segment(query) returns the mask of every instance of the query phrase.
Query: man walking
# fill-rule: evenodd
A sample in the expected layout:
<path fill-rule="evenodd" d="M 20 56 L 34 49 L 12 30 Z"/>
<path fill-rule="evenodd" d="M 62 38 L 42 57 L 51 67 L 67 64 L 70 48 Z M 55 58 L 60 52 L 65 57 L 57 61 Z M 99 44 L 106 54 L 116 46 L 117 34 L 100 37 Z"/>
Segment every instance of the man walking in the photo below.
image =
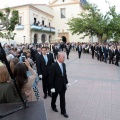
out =
<path fill-rule="evenodd" d="M 51 98 L 51 93 L 50 88 L 48 76 L 50 67 L 51 66 L 51 62 L 49 56 L 47 54 L 47 48 L 46 47 L 42 47 L 42 55 L 39 56 L 38 59 L 39 62 L 37 62 L 37 67 L 39 78 L 43 79 L 42 80 L 43 88 L 44 95 L 44 99 L 48 98 L 47 97 L 47 93 Z"/>
<path fill-rule="evenodd" d="M 78 55 L 78 56 L 80 60 L 82 49 L 82 47 L 80 43 L 79 43 L 77 47 Z"/>
<path fill-rule="evenodd" d="M 65 58 L 65 55 L 62 53 L 58 53 L 57 57 L 57 61 L 54 63 L 52 65 L 50 69 L 49 76 L 49 78 L 51 86 L 52 98 L 51 102 L 51 106 L 53 110 L 53 111 L 58 112 L 57 108 L 56 107 L 56 100 L 59 93 L 60 97 L 60 103 L 61 113 L 63 116 L 68 118 L 68 114 L 67 116 L 65 105 L 66 107 L 65 102 L 65 93 L 68 86 L 69 88 L 70 84 L 69 82 L 68 84 L 68 81 L 66 71 L 66 67 L 64 62 Z"/>

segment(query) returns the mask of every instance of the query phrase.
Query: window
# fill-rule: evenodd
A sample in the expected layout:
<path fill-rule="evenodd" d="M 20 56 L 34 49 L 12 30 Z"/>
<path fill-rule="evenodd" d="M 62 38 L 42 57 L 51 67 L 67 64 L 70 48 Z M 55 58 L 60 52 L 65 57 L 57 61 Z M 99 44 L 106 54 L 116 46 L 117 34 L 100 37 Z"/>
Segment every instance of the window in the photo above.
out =
<path fill-rule="evenodd" d="M 19 25 L 22 25 L 22 16 L 20 16 L 19 19 Z"/>
<path fill-rule="evenodd" d="M 66 18 L 66 9 L 65 8 L 61 8 L 61 18 Z"/>

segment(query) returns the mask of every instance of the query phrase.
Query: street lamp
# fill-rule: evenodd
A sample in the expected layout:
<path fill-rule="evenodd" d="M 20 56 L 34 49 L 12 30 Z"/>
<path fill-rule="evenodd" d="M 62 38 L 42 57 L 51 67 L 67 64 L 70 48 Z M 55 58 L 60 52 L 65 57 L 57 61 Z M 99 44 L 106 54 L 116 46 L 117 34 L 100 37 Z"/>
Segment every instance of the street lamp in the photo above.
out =
<path fill-rule="evenodd" d="M 27 36 L 23 36 L 24 40 L 24 45 L 25 43 L 25 37 Z"/>

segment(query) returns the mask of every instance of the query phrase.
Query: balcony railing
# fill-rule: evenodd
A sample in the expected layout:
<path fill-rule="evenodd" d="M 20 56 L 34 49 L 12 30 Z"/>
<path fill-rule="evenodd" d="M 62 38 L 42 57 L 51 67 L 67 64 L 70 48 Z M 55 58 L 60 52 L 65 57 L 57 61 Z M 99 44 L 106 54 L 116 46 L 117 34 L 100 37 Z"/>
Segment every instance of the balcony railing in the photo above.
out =
<path fill-rule="evenodd" d="M 40 25 L 42 26 L 32 25 L 31 26 L 31 30 L 35 30 L 48 32 L 55 33 L 55 28 L 51 27 L 44 26 Z"/>
<path fill-rule="evenodd" d="M 15 26 L 15 29 L 18 30 L 24 30 L 24 25 L 19 25 Z"/>

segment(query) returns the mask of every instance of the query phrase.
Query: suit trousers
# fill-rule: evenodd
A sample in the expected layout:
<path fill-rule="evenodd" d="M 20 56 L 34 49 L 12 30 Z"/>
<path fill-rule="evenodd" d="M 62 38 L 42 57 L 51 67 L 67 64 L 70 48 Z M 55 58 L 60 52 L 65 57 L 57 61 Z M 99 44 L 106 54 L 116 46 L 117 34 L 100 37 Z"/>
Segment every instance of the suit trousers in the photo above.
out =
<path fill-rule="evenodd" d="M 64 113 L 62 114 L 66 113 L 66 110 L 65 105 L 66 107 L 65 98 L 65 94 L 66 90 L 62 90 L 62 92 L 58 92 L 52 93 L 52 94 L 51 106 L 53 109 L 56 108 L 56 100 L 59 93 L 60 99 L 60 103 L 61 113 Z"/>
<path fill-rule="evenodd" d="M 44 95 L 47 95 L 47 92 L 49 96 L 51 94 L 50 87 L 48 79 L 48 77 L 44 77 L 43 75 L 42 82 L 42 83 Z"/>
<path fill-rule="evenodd" d="M 117 55 L 116 58 L 115 65 L 118 65 L 119 67 L 118 61 L 119 63 L 119 57 Z"/>
<path fill-rule="evenodd" d="M 94 51 L 92 51 L 92 58 L 94 58 Z"/>
<path fill-rule="evenodd" d="M 112 64 L 114 64 L 113 57 L 110 57 L 109 59 L 109 63 L 110 65 L 112 61 Z"/>
<path fill-rule="evenodd" d="M 78 56 L 80 59 L 81 55 L 81 51 L 78 51 Z"/>
<path fill-rule="evenodd" d="M 66 54 L 67 56 L 67 60 L 69 57 L 69 51 L 67 51 Z"/>

